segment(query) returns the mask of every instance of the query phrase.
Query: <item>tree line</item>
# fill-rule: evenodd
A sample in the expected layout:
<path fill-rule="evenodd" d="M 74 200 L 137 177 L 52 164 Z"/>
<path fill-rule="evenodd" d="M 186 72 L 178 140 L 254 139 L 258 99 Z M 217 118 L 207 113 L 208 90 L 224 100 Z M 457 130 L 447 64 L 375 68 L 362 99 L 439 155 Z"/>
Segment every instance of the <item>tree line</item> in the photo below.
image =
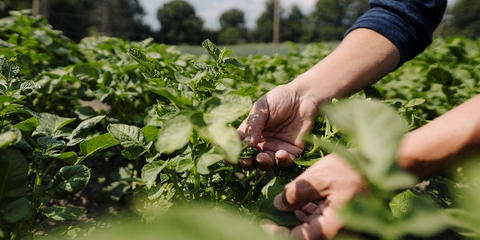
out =
<path fill-rule="evenodd" d="M 272 42 L 274 5 L 273 0 L 266 0 L 264 12 L 259 16 L 253 29 L 248 29 L 246 25 L 245 14 L 241 9 L 231 9 L 226 11 L 218 18 L 220 29 L 212 30 L 205 28 L 203 21 L 197 14 L 193 6 L 185 0 L 172 0 L 164 4 L 157 12 L 157 18 L 161 26 L 160 31 L 154 31 L 142 21 L 145 12 L 138 0 L 48 0 L 48 9 L 45 14 L 50 24 L 64 32 L 69 37 L 77 41 L 88 35 L 103 35 L 120 37 L 131 40 L 139 40 L 149 37 L 153 37 L 158 41 L 170 44 L 199 44 L 204 38 L 209 38 L 220 44 L 236 44 L 250 42 Z M 345 32 L 362 13 L 369 9 L 368 0 L 317 0 L 316 4 L 309 13 L 302 12 L 299 6 L 295 5 L 288 9 L 281 9 L 280 28 L 280 41 L 291 41 L 303 43 L 311 42 L 340 40 Z M 444 36 L 453 35 L 461 35 L 473 38 L 480 36 L 480 0 L 458 0 L 456 4 L 448 10 L 446 17 L 439 34 Z M 0 17 L 7 16 L 9 10 L 27 8 L 31 8 L 32 0 L 5 0 L 0 3 Z"/>

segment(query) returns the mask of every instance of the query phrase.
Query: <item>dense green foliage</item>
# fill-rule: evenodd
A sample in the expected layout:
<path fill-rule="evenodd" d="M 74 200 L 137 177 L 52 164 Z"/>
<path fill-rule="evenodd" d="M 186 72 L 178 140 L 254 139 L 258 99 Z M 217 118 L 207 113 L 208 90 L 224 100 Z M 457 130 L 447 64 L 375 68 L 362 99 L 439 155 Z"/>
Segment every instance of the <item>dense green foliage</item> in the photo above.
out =
<path fill-rule="evenodd" d="M 191 239 L 194 232 L 200 240 L 221 236 L 225 239 L 263 238 L 263 234 L 246 220 L 236 219 L 239 214 L 257 218 L 269 218 L 285 226 L 297 225 L 294 215 L 276 212 L 272 206 L 273 197 L 292 179 L 327 153 L 336 151 L 353 164 L 366 178 L 371 190 L 371 196 L 357 198 L 342 211 L 347 227 L 358 232 L 386 239 L 396 239 L 408 236 L 460 238 L 460 234 L 478 237 L 478 216 L 469 214 L 478 212 L 478 184 L 468 184 L 470 174 L 466 173 L 454 180 L 442 177 L 432 179 L 427 187 L 413 187 L 416 180 L 395 165 L 395 152 L 400 138 L 407 130 L 416 128 L 480 92 L 480 43 L 460 38 L 436 41 L 431 48 L 372 87 L 353 96 L 351 101 L 342 101 L 323 109 L 329 120 L 320 115 L 313 130 L 314 135 L 300 158 L 292 168 L 280 171 L 244 170 L 235 165 L 238 160 L 254 153 L 238 139 L 235 128 L 246 115 L 253 102 L 274 86 L 288 82 L 328 54 L 332 49 L 321 44 L 312 45 L 284 56 L 252 56 L 233 59 L 231 51 L 218 48 L 208 40 L 202 43 L 208 55 L 197 56 L 183 53 L 170 46 L 154 43 L 148 39 L 141 42 L 128 42 L 114 38 L 85 38 L 77 45 L 47 25 L 43 19 L 32 17 L 24 12 L 15 12 L 11 17 L 0 20 L 0 47 L 0 238 L 18 239 L 30 236 L 72 238 L 84 236 L 89 239 L 104 239 L 109 236 L 145 239 L 164 231 L 166 240 L 181 229 L 172 222 L 181 222 L 188 231 L 182 237 Z M 197 201 L 207 201 L 217 205 L 230 205 L 236 207 L 235 213 L 217 213 L 204 206 L 187 211 L 181 207 L 162 215 L 170 207 L 185 204 L 189 207 Z M 120 219 L 105 220 L 98 216 L 105 213 L 124 216 Z M 116 226 L 106 232 L 94 229 L 109 227 L 111 223 Z M 353 154 L 344 149 L 353 146 L 359 150 Z M 215 237 L 212 225 L 220 227 Z"/>

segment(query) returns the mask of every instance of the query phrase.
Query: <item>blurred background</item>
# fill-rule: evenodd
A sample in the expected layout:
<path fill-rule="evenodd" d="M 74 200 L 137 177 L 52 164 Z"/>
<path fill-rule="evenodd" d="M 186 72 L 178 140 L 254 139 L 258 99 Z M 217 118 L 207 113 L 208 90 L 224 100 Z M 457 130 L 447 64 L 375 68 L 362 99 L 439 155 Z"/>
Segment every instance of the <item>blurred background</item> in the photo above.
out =
<path fill-rule="evenodd" d="M 221 45 L 235 45 L 291 41 L 297 43 L 307 43 L 325 41 L 339 41 L 346 29 L 353 24 L 356 18 L 368 9 L 368 0 L 100 0 L 1 0 L 0 5 L 0 17 L 7 16 L 10 10 L 33 8 L 35 13 L 45 16 L 54 28 L 61 30 L 76 42 L 87 36 L 103 35 L 118 37 L 130 40 L 142 40 L 151 36 L 158 42 L 177 45 L 197 45 L 207 38 Z M 443 22 L 436 32 L 436 36 L 464 36 L 476 39 L 480 34 L 480 0 L 449 0 L 449 7 Z"/>

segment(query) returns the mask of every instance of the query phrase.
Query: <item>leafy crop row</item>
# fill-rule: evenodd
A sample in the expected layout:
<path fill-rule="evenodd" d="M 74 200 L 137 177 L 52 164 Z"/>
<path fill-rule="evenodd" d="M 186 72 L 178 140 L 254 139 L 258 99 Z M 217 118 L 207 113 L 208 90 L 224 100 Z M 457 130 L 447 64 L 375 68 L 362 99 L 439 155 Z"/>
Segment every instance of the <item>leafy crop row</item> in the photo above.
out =
<path fill-rule="evenodd" d="M 183 54 L 171 46 L 154 43 L 150 40 L 130 42 L 108 37 L 87 38 L 76 44 L 51 28 L 42 18 L 34 17 L 24 10 L 0 21 L 0 238 L 19 239 L 23 237 L 58 234 L 64 238 L 73 238 L 90 234 L 92 228 L 76 226 L 76 222 L 87 222 L 100 227 L 98 216 L 103 213 L 128 212 L 143 223 L 154 222 L 154 212 L 163 212 L 177 204 L 203 201 L 236 206 L 240 214 L 262 218 L 269 218 L 282 225 L 292 226 L 297 223 L 294 216 L 274 211 L 271 198 L 288 182 L 327 153 L 335 151 L 355 165 L 366 178 L 372 192 L 371 196 L 356 199 L 343 210 L 347 227 L 358 232 L 390 240 L 410 236 L 442 236 L 449 238 L 478 234 L 478 218 L 458 208 L 467 206 L 480 211 L 479 207 L 468 201 L 457 201 L 456 195 L 466 195 L 455 187 L 458 182 L 465 182 L 467 178 L 453 180 L 445 177 L 432 178 L 427 188 L 415 188 L 413 178 L 395 166 L 395 152 L 402 133 L 420 126 L 480 92 L 480 42 L 457 38 L 437 41 L 428 51 L 385 78 L 379 83 L 352 97 L 353 101 L 341 102 L 324 109 L 327 120 L 321 116 L 317 119 L 311 141 L 294 167 L 283 171 L 244 170 L 235 165 L 240 157 L 246 157 L 245 146 L 238 138 L 235 129 L 245 117 L 253 102 L 274 86 L 288 82 L 328 54 L 332 49 L 321 44 L 311 45 L 303 51 L 297 51 L 284 56 L 252 56 L 245 58 L 234 58 L 231 51 L 218 48 L 208 40 L 202 44 L 208 55 L 198 56 Z M 354 146 L 359 152 L 353 155 L 345 149 Z M 373 125 L 373 116 L 384 116 Z M 380 103 L 369 98 L 382 99 Z M 360 128 L 365 134 L 357 134 Z"/>

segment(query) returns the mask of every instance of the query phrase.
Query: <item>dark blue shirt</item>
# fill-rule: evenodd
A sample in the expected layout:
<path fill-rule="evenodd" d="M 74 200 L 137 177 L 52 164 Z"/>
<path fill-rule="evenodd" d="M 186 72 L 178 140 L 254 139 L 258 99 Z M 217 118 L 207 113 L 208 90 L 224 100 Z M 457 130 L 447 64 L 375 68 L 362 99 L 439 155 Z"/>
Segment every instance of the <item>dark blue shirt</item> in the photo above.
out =
<path fill-rule="evenodd" d="M 447 5 L 447 0 L 371 0 L 369 2 L 371 9 L 361 16 L 351 28 L 347 31 L 347 35 L 351 31 L 358 28 L 366 28 L 371 29 L 381 34 L 391 41 L 398 49 L 400 53 L 400 65 L 416 56 L 423 51 L 432 41 L 432 36 L 434 31 L 441 21 Z"/>

